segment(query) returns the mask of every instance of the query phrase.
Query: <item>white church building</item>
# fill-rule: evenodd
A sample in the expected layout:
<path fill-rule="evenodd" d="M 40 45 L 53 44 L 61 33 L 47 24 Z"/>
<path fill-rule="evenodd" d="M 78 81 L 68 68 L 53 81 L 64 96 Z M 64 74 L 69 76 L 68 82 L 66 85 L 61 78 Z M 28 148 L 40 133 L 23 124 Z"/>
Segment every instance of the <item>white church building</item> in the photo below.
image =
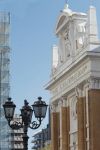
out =
<path fill-rule="evenodd" d="M 50 91 L 51 95 L 50 103 L 51 107 L 51 150 L 100 150 L 100 41 L 98 37 L 98 32 L 96 12 L 96 8 L 93 6 L 89 7 L 88 13 L 75 12 L 70 9 L 66 3 L 65 8 L 61 11 L 57 21 L 56 26 L 55 33 L 59 40 L 58 44 L 53 46 L 52 65 L 52 69 L 50 81 L 46 84 L 46 89 Z"/>

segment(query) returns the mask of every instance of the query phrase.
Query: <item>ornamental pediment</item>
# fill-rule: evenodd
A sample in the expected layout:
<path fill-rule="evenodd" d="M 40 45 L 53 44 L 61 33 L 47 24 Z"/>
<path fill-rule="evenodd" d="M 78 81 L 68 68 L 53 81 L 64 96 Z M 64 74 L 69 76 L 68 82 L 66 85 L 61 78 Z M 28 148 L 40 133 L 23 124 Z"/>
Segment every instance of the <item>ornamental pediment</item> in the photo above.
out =
<path fill-rule="evenodd" d="M 64 12 L 62 12 L 58 19 L 56 26 L 56 33 L 57 35 L 62 28 L 63 30 L 64 25 L 65 26 L 69 19 L 69 14 Z"/>

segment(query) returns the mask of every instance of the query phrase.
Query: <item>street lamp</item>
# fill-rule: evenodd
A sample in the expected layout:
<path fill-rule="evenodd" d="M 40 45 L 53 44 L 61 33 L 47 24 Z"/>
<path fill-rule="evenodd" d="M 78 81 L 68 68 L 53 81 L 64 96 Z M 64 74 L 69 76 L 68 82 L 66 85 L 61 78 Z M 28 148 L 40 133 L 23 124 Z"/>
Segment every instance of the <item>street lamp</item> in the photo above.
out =
<path fill-rule="evenodd" d="M 11 98 L 8 98 L 8 99 L 3 106 L 4 108 L 5 117 L 7 120 L 9 125 L 13 130 L 17 130 L 21 128 L 23 128 L 24 133 L 23 136 L 24 150 L 28 150 L 28 138 L 29 138 L 27 134 L 28 128 L 28 127 L 32 129 L 36 129 L 40 126 L 42 121 L 45 117 L 46 115 L 47 107 L 48 105 L 44 102 L 46 101 L 42 101 L 42 97 L 38 97 L 38 100 L 34 102 L 35 103 L 31 106 L 29 106 L 29 102 L 28 104 L 27 100 L 24 100 L 24 106 L 20 109 L 21 113 L 20 115 L 22 118 L 22 122 L 15 121 L 13 120 L 14 118 L 14 113 L 16 105 L 11 100 Z M 34 113 L 35 118 L 38 120 L 38 124 L 37 121 L 32 121 L 32 116 L 34 111 Z"/>

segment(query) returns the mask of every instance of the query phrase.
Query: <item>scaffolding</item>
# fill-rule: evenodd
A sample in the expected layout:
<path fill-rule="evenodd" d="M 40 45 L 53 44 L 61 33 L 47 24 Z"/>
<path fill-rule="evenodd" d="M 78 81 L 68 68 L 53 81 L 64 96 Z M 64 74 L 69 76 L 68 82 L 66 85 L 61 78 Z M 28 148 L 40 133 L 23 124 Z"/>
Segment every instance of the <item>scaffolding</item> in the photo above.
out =
<path fill-rule="evenodd" d="M 9 140 L 10 136 L 9 128 L 6 120 L 4 116 L 3 107 L 4 106 L 2 106 L 9 96 L 10 87 L 9 80 L 9 67 L 10 59 L 9 54 L 10 56 L 9 40 L 9 32 L 10 18 L 10 14 L 5 12 L 0 12 L 0 150 L 10 150 L 10 144 Z"/>

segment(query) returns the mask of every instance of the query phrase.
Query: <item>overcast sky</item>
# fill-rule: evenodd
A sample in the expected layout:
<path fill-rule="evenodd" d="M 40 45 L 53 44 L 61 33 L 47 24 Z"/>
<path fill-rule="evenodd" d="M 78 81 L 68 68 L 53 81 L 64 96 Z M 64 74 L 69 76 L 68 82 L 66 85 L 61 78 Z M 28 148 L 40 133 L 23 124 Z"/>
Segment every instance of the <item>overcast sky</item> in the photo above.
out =
<path fill-rule="evenodd" d="M 54 33 L 55 33 L 55 27 L 57 19 L 61 10 L 64 8 L 65 0 L 0 0 L 0 10 L 3 11 L 9 11 L 11 15 L 10 36 L 11 57 L 10 74 L 11 74 L 10 81 L 11 90 L 10 95 L 13 99 L 16 104 L 18 110 L 23 104 L 23 100 L 27 98 L 31 105 L 35 99 L 39 96 L 42 96 L 44 100 L 46 100 L 48 104 L 49 102 L 50 97 L 49 92 L 48 92 L 44 89 L 44 85 L 48 82 L 50 78 L 51 68 L 52 45 L 56 43 L 57 40 Z M 76 11 L 87 12 L 89 7 L 89 0 L 70 0 L 69 2 L 69 6 L 72 10 Z M 99 9 L 100 4 L 100 0 L 91 0 L 94 6 L 98 7 L 97 8 L 98 26 L 100 26 L 100 7 Z M 47 120 L 46 118 L 42 125 L 42 127 L 46 127 Z M 29 146 L 29 150 L 31 150 L 30 145 Z"/>

